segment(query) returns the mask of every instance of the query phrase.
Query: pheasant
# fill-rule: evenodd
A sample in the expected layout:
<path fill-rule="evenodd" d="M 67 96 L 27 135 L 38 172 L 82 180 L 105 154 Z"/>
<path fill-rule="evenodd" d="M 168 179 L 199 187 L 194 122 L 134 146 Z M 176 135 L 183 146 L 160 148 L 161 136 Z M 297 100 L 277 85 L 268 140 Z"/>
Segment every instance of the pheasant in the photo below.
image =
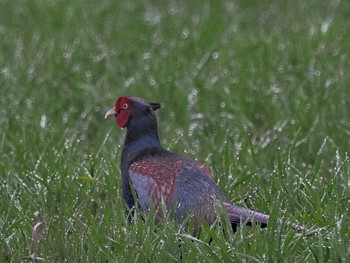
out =
<path fill-rule="evenodd" d="M 155 111 L 161 107 L 159 103 L 149 103 L 140 97 L 119 97 L 116 102 L 115 107 L 107 111 L 105 118 L 115 116 L 117 125 L 123 128 L 127 127 L 127 132 L 121 158 L 122 186 L 122 195 L 128 207 L 132 210 L 136 202 L 141 211 L 145 213 L 149 212 L 151 207 L 155 208 L 157 222 L 165 216 L 164 211 L 172 213 L 176 221 L 181 223 L 187 220 L 191 220 L 195 230 L 200 228 L 200 224 L 205 223 L 209 225 L 213 224 L 219 213 L 227 214 L 234 230 L 242 223 L 250 224 L 257 223 L 262 227 L 266 227 L 270 217 L 265 214 L 237 206 L 231 203 L 212 178 L 210 173 L 203 165 L 198 162 L 166 150 L 162 146 L 159 139 Z"/>

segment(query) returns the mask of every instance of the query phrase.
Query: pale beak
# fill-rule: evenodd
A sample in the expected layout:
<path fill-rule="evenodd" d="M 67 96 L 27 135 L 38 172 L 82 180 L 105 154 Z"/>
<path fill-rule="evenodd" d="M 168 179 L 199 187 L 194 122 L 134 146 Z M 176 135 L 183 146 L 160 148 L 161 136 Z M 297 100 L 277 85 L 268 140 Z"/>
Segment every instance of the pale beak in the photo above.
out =
<path fill-rule="evenodd" d="M 108 117 L 114 115 L 112 116 L 116 116 L 118 114 L 116 110 L 114 109 L 116 108 L 111 108 L 113 109 L 108 110 L 105 115 L 105 119 L 108 118 Z"/>

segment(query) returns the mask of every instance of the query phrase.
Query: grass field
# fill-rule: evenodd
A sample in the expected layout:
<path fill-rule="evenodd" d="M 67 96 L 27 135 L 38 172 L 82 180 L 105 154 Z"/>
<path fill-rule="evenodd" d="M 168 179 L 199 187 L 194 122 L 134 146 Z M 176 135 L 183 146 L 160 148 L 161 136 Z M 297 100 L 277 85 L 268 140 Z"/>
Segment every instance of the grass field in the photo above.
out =
<path fill-rule="evenodd" d="M 0 0 L 0 230 L 0 262 L 26 262 L 32 253 L 45 262 L 350 262 L 350 164 L 349 160 L 350 138 L 350 2 L 338 0 L 283 1 L 220 0 L 200 1 L 118 1 L 66 0 L 8 1 Z M 152 215 L 143 220 L 139 214 L 129 226 L 124 211 L 125 206 L 121 198 L 119 160 L 125 132 L 116 127 L 112 119 L 104 120 L 104 112 L 112 107 L 117 97 L 125 95 L 141 96 L 152 102 L 161 102 L 163 107 L 157 114 L 161 139 L 165 147 L 204 163 L 223 190 L 233 202 L 270 214 L 272 219 L 268 229 L 241 227 L 235 234 L 230 231 L 225 218 L 220 219 L 226 234 L 218 227 L 203 229 L 200 239 L 194 239 L 170 219 L 155 227 Z M 318 230 L 311 235 L 275 224 L 278 217 Z M 31 242 L 33 226 L 42 221 L 42 238 L 36 243 Z"/>

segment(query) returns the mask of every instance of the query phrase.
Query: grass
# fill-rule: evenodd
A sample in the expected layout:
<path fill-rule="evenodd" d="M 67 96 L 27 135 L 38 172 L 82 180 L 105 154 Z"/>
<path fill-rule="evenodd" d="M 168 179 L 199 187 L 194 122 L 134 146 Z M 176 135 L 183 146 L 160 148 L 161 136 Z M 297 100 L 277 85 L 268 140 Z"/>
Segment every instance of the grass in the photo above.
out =
<path fill-rule="evenodd" d="M 166 1 L 159 3 L 152 1 L 19 1 L 0 1 L 0 154 L 0 262 L 29 261 L 32 231 L 36 223 L 45 222 L 42 236 L 34 252 L 45 262 L 342 262 L 350 261 L 349 187 L 350 177 L 349 150 L 350 142 L 350 74 L 349 2 L 344 1 L 298 1 L 290 2 L 279 0 L 265 2 L 247 1 Z M 162 104 L 163 108 L 157 113 L 162 143 L 167 148 L 202 162 L 211 170 L 216 181 L 232 201 L 271 214 L 272 221 L 267 230 L 243 227 L 234 234 L 230 230 L 224 217 L 219 220 L 222 227 L 204 228 L 199 239 L 192 237 L 170 219 L 155 227 L 152 214 L 142 220 L 138 213 L 132 224 L 128 224 L 120 191 L 119 159 L 125 131 L 117 129 L 111 120 L 103 120 L 104 112 L 113 105 L 116 98 L 123 95 L 136 95 Z M 321 230 L 309 235 L 276 225 L 277 217 Z"/>

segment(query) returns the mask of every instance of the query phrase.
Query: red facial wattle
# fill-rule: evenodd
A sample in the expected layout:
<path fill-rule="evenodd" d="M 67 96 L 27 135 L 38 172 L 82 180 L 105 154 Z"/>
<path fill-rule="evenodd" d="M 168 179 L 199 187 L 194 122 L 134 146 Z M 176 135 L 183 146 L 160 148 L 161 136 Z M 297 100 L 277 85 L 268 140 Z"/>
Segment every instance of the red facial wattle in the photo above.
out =
<path fill-rule="evenodd" d="M 126 126 L 129 119 L 130 115 L 134 109 L 134 107 L 131 102 L 130 99 L 123 97 L 122 97 L 118 99 L 115 106 L 116 118 L 116 123 L 119 127 L 123 128 Z"/>
<path fill-rule="evenodd" d="M 130 112 L 122 111 L 124 112 L 120 112 L 116 117 L 116 123 L 119 127 L 123 128 L 125 127 L 127 123 L 129 118 Z"/>

